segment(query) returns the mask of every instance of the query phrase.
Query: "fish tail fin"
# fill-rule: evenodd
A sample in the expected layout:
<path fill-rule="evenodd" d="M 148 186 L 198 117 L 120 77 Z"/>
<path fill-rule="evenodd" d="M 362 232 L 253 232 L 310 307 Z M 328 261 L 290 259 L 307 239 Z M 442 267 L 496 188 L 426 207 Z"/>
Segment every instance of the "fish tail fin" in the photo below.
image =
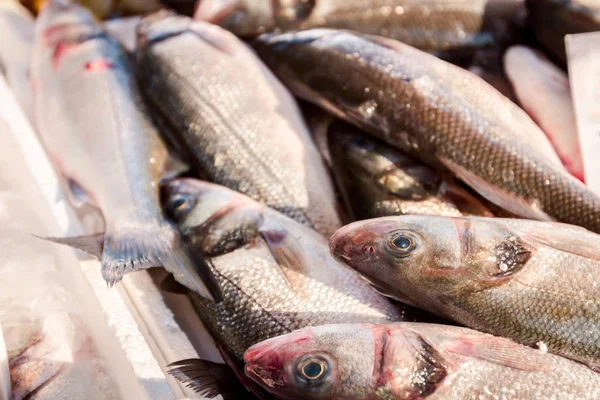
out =
<path fill-rule="evenodd" d="M 176 227 L 166 223 L 161 226 L 155 226 L 130 230 L 123 230 L 115 233 L 107 232 L 104 239 L 102 259 L 102 275 L 109 285 L 113 285 L 122 279 L 125 274 L 149 268 L 162 266 L 174 276 L 177 281 L 191 290 L 202 296 L 216 301 L 220 300 L 220 291 L 217 283 L 202 255 L 193 249 L 184 241 Z"/>

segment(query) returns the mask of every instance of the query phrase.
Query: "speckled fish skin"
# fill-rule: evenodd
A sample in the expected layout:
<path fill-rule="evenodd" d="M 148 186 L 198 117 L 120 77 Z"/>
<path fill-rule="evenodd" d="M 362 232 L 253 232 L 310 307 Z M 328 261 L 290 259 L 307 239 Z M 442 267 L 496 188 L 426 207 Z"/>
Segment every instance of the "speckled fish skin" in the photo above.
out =
<path fill-rule="evenodd" d="M 481 400 L 514 399 L 528 400 L 547 399 L 596 399 L 600 394 L 598 387 L 599 375 L 578 363 L 517 344 L 507 339 L 487 335 L 470 329 L 442 325 L 404 322 L 384 325 L 357 324 L 320 326 L 304 329 L 260 343 L 250 348 L 245 354 L 247 375 L 280 398 L 289 400 L 318 399 L 344 400 L 447 399 Z M 324 371 L 321 377 L 310 381 L 301 375 L 308 364 L 314 369 L 313 373 Z"/>
<path fill-rule="evenodd" d="M 584 169 L 575 116 L 575 112 L 567 74 L 556 66 L 539 51 L 523 46 L 513 46 L 507 50 L 504 56 L 504 64 L 506 73 L 510 80 L 522 106 L 547 135 L 568 171 L 580 180 L 584 182 Z"/>
<path fill-rule="evenodd" d="M 185 236 L 206 255 L 223 294 L 223 300 L 217 304 L 200 298 L 195 299 L 195 305 L 206 326 L 214 337 L 240 362 L 244 351 L 250 346 L 262 340 L 306 326 L 357 321 L 379 323 L 387 321 L 401 320 L 401 316 L 388 300 L 371 289 L 357 274 L 339 264 L 330 256 L 327 241 L 323 236 L 295 221 L 236 192 L 218 185 L 190 179 L 173 180 L 167 187 L 168 197 L 166 205 L 172 212 Z"/>
<path fill-rule="evenodd" d="M 80 203 L 89 202 L 100 208 L 105 220 L 106 232 L 89 237 L 50 239 L 60 243 L 72 245 L 101 258 L 103 276 L 110 285 L 118 282 L 126 272 L 163 265 L 182 282 L 194 289 L 199 289 L 200 279 L 185 280 L 193 269 L 183 249 L 176 227 L 164 218 L 159 203 L 159 181 L 167 171 L 167 150 L 146 112 L 129 64 L 129 56 L 119 43 L 108 36 L 88 10 L 74 2 L 66 0 L 52 0 L 47 2 L 37 19 L 32 77 L 35 89 L 35 107 L 38 127 L 44 144 L 60 173 L 79 189 L 71 191 L 73 199 Z"/>
<path fill-rule="evenodd" d="M 331 180 L 292 97 L 244 43 L 228 32 L 216 26 L 201 22 L 194 22 L 189 18 L 163 12 L 146 19 L 139 28 L 138 53 L 139 75 L 147 96 L 176 129 L 181 141 L 189 147 L 200 167 L 208 179 L 243 193 L 329 236 L 340 226 Z"/>
<path fill-rule="evenodd" d="M 448 179 L 442 178 L 439 173 L 427 165 L 380 142 L 347 123 L 338 120 L 329 125 L 329 144 L 337 180 L 355 220 L 395 215 L 414 214 L 452 216 L 461 216 L 467 214 L 494 216 L 491 212 L 473 196 Z"/>
<path fill-rule="evenodd" d="M 485 198 L 515 214 L 532 219 L 555 220 L 582 226 L 600 232 L 600 198 L 564 169 L 546 136 L 525 112 L 475 75 L 430 55 L 390 39 L 367 37 L 349 32 L 323 29 L 276 35 L 264 34 L 255 41 L 255 47 L 266 62 L 296 95 L 321 106 L 403 151 L 441 169 L 448 169 Z"/>
<path fill-rule="evenodd" d="M 196 12 L 195 18 L 218 24 L 240 36 L 253 37 L 265 32 L 299 30 L 322 27 L 338 29 L 346 29 L 394 38 L 425 50 L 462 50 L 486 47 L 492 44 L 499 38 L 504 38 L 510 34 L 512 21 L 517 19 L 520 13 L 525 13 L 524 0 L 333 0 L 277 0 L 273 1 L 253 0 L 202 0 Z"/>
<path fill-rule="evenodd" d="M 463 218 L 449 218 L 425 216 L 404 216 L 376 219 L 355 223 L 343 228 L 333 236 L 330 243 L 332 254 L 339 260 L 359 272 L 375 286 L 378 291 L 475 329 L 509 338 L 526 345 L 547 347 L 548 351 L 582 362 L 594 368 L 600 367 L 600 300 L 597 295 L 597 288 L 600 283 L 600 263 L 599 236 L 582 228 L 564 224 L 515 219 Z M 394 243 L 406 238 L 411 244 L 399 249 Z"/>
<path fill-rule="evenodd" d="M 566 65 L 567 61 L 565 45 L 565 35 L 599 31 L 600 29 L 600 1 L 596 0 L 526 0 L 529 17 L 529 21 L 537 39 L 556 61 Z"/>

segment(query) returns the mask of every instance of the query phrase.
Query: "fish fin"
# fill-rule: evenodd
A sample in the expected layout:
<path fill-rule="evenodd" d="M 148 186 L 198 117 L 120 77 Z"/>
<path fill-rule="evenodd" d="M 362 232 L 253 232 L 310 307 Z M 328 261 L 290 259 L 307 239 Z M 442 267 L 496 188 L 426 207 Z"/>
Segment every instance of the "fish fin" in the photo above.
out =
<path fill-rule="evenodd" d="M 304 284 L 298 279 L 298 274 L 303 274 L 304 266 L 306 263 L 303 256 L 303 252 L 302 248 L 296 239 L 291 236 L 289 232 L 280 230 L 261 230 L 260 233 L 267 244 L 270 250 L 287 282 L 290 289 L 300 293 Z"/>
<path fill-rule="evenodd" d="M 564 252 L 598 261 L 600 261 L 600 251 L 599 242 L 595 234 L 582 227 L 557 222 L 550 225 L 533 221 L 524 221 L 524 223 L 515 227 L 509 225 L 509 229 L 519 236 L 523 241 L 528 243 L 534 247 L 546 246 Z M 548 229 L 554 226 L 561 229 Z M 568 234 L 570 230 L 574 234 Z"/>
<path fill-rule="evenodd" d="M 172 274 L 168 274 L 162 281 L 159 286 L 162 291 L 164 292 L 181 295 L 185 295 L 191 292 L 184 286 L 178 282 L 176 280 Z"/>
<path fill-rule="evenodd" d="M 450 343 L 446 348 L 450 352 L 468 357 L 473 357 L 488 362 L 516 369 L 527 371 L 542 371 L 546 370 L 546 366 L 537 360 L 529 357 L 527 353 L 535 350 L 516 343 L 508 339 L 489 335 L 479 335 L 475 336 L 467 336 Z"/>
<path fill-rule="evenodd" d="M 455 184 L 450 183 L 444 180 L 440 186 L 439 193 L 445 198 L 453 202 L 461 213 L 480 216 L 494 217 L 494 214 L 474 196 L 466 190 Z"/>
<path fill-rule="evenodd" d="M 517 215 L 527 218 L 545 221 L 552 221 L 555 220 L 538 207 L 538 205 L 527 201 L 513 194 L 507 192 L 493 185 L 459 165 L 449 160 L 442 159 L 441 162 L 459 178 L 485 198 L 495 204 Z"/>
<path fill-rule="evenodd" d="M 12 399 L 11 388 L 11 382 L 9 366 L 8 357 L 8 353 L 4 339 L 1 327 L 0 328 L 0 400 L 7 400 Z"/>
<path fill-rule="evenodd" d="M 82 251 L 98 259 L 102 258 L 105 237 L 105 233 L 96 233 L 96 234 L 73 237 L 57 238 L 59 237 L 42 237 L 35 235 L 34 236 L 44 240 L 50 241 L 54 243 L 62 244 Z"/>
<path fill-rule="evenodd" d="M 249 392 L 240 382 L 237 376 L 227 364 L 216 363 L 199 359 L 186 359 L 172 363 L 167 366 L 169 374 L 182 383 L 196 392 L 210 399 L 214 398 L 220 395 L 226 400 L 245 398 L 249 396 Z"/>
<path fill-rule="evenodd" d="M 180 283 L 201 296 L 217 301 L 221 299 L 220 287 L 201 254 L 193 250 L 181 237 L 174 227 L 168 225 L 162 228 L 127 230 L 114 233 L 107 232 L 104 242 L 104 249 L 102 257 L 102 275 L 109 285 L 113 285 L 121 280 L 124 275 L 130 272 L 161 266 L 174 275 L 175 279 Z"/>

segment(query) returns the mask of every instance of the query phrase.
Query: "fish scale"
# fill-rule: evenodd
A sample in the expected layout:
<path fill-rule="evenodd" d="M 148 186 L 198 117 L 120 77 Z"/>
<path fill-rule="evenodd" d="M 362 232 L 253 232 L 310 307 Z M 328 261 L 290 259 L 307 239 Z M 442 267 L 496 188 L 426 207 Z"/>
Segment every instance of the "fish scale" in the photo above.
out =
<path fill-rule="evenodd" d="M 254 46 L 265 61 L 297 96 L 321 106 L 392 145 L 442 170 L 450 170 L 486 199 L 519 216 L 535 219 L 554 220 L 582 226 L 600 233 L 600 199 L 584 185 L 567 173 L 544 134 L 523 111 L 482 80 L 471 73 L 396 41 L 325 29 L 314 30 L 277 35 L 265 34 L 254 41 Z M 329 68 L 312 68 L 316 62 Z"/>
<path fill-rule="evenodd" d="M 544 347 L 548 351 L 580 362 L 597 369 L 600 364 L 600 300 L 597 295 L 600 278 L 597 271 L 600 266 L 599 236 L 582 228 L 563 224 L 527 220 L 472 217 L 451 218 L 424 216 L 402 216 L 381 218 L 352 224 L 339 230 L 331 239 L 331 251 L 338 259 L 359 272 L 383 293 L 477 330 L 505 337 L 526 345 Z M 397 256 L 389 238 L 401 231 L 411 236 L 415 244 L 411 251 Z M 360 250 L 366 246 L 376 250 L 366 255 Z"/>
<path fill-rule="evenodd" d="M 148 18 L 141 23 L 138 56 L 139 75 L 147 96 L 153 104 L 177 130 L 178 138 L 190 148 L 199 167 L 211 180 L 244 193 L 327 235 L 331 234 L 340 224 L 336 211 L 335 199 L 328 175 L 293 100 L 245 45 L 230 34 L 216 27 L 196 22 L 192 26 L 192 20 L 165 12 Z"/>

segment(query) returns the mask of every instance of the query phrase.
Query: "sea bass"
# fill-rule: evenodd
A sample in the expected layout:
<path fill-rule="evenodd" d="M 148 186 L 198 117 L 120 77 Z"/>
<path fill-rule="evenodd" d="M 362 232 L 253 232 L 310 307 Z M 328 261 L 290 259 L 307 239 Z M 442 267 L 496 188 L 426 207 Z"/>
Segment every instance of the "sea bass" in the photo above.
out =
<path fill-rule="evenodd" d="M 525 12 L 525 0 L 337 0 L 277 0 L 273 1 L 253 0 L 202 0 L 197 9 L 195 18 L 218 24 L 240 36 L 253 37 L 266 32 L 300 30 L 322 27 L 351 30 L 394 38 L 421 49 L 432 51 L 439 50 L 459 50 L 482 48 L 493 44 L 499 39 L 504 39 L 512 33 L 512 26 Z"/>
<path fill-rule="evenodd" d="M 504 56 L 504 63 L 505 69 L 520 103 L 525 110 L 539 125 L 553 144 L 556 151 L 568 171 L 580 180 L 584 182 L 584 169 L 579 141 L 574 108 L 567 74 L 557 67 L 542 54 L 537 51 L 524 46 L 513 46 L 507 50 Z"/>
<path fill-rule="evenodd" d="M 329 145 L 338 184 L 342 191 L 355 220 L 393 215 L 416 214 L 458 216 L 468 214 L 494 216 L 491 212 L 472 195 L 452 181 L 451 177 L 444 178 L 431 167 L 373 138 L 347 123 L 338 120 L 329 125 Z"/>
<path fill-rule="evenodd" d="M 115 39 L 110 38 L 88 11 L 77 3 L 64 0 L 48 1 L 36 21 L 36 29 L 33 74 L 37 123 L 44 144 L 69 187 L 74 203 L 92 203 L 101 209 L 106 225 L 106 232 L 84 237 L 51 240 L 78 248 L 101 259 L 103 276 L 110 285 L 118 282 L 125 273 L 156 266 L 164 266 L 187 286 L 198 291 L 207 289 L 197 275 L 198 266 L 184 250 L 177 229 L 163 217 L 159 203 L 159 180 L 167 171 L 167 150 L 147 115 L 130 68 L 128 55 Z"/>
<path fill-rule="evenodd" d="M 331 181 L 293 98 L 244 43 L 228 32 L 218 27 L 167 12 L 161 12 L 146 18 L 139 27 L 138 58 L 139 76 L 147 97 L 173 127 L 179 142 L 189 149 L 199 168 L 208 179 L 243 193 L 317 230 L 329 237 L 340 225 Z"/>
<path fill-rule="evenodd" d="M 395 324 L 379 325 L 362 324 L 332 325 L 307 328 L 257 344 L 245 352 L 246 374 L 281 399 L 344 399 L 382 400 L 405 399 L 462 399 L 466 400 L 501 399 L 535 400 L 540 399 L 596 399 L 600 394 L 600 376 L 578 363 L 517 344 L 507 339 L 488 335 L 469 329 L 442 325 L 404 322 Z"/>
<path fill-rule="evenodd" d="M 166 189 L 168 196 L 166 206 L 177 221 L 181 230 L 194 246 L 205 254 L 222 292 L 222 301 L 216 303 L 194 295 L 193 302 L 205 325 L 218 343 L 230 365 L 241 371 L 244 351 L 252 345 L 268 338 L 304 327 L 329 323 L 367 322 L 380 323 L 402 319 L 402 315 L 382 296 L 373 291 L 357 274 L 336 262 L 329 253 L 327 241 L 323 236 L 301 224 L 239 193 L 218 185 L 190 179 L 178 179 L 169 183 Z M 204 367 L 206 362 L 199 360 L 187 360 L 173 365 L 172 374 L 200 390 L 206 387 Z"/>
<path fill-rule="evenodd" d="M 600 1 L 596 0 L 527 0 L 527 5 L 530 24 L 535 34 L 536 38 L 541 44 L 557 61 L 562 62 L 565 66 L 567 61 L 565 45 L 565 35 L 572 34 L 600 31 Z"/>
<path fill-rule="evenodd" d="M 512 219 L 468 218 L 451 218 L 424 216 L 404 216 L 376 219 L 352 224 L 341 229 L 331 239 L 331 251 L 334 256 L 360 273 L 380 292 L 475 329 L 510 338 L 525 345 L 537 345 L 549 351 L 586 364 L 594 368 L 600 367 L 600 299 L 596 293 L 600 281 L 600 236 L 579 227 L 564 224 Z"/>
<path fill-rule="evenodd" d="M 263 58 L 296 95 L 321 106 L 392 145 L 442 170 L 449 170 L 488 200 L 517 215 L 533 219 L 554 220 L 579 225 L 600 233 L 600 198 L 565 170 L 545 135 L 526 113 L 479 78 L 469 72 L 401 43 L 388 39 L 362 36 L 350 32 L 316 29 L 307 31 L 278 35 L 264 34 L 255 41 L 255 46 Z"/>

